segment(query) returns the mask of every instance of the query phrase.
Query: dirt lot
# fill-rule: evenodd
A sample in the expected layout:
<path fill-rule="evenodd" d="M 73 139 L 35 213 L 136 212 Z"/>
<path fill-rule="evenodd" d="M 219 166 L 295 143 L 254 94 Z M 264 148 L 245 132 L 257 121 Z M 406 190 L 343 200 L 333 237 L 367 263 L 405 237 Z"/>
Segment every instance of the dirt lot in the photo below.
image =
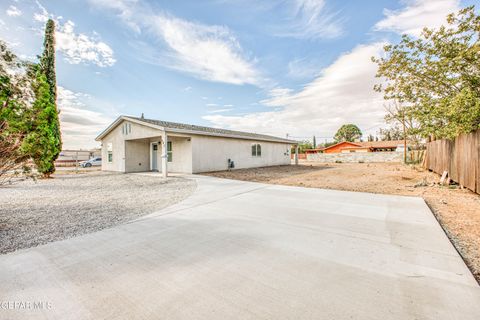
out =
<path fill-rule="evenodd" d="M 252 181 L 275 184 L 319 188 L 415 196 L 423 197 L 432 210 L 451 240 L 466 262 L 480 284 L 480 196 L 466 189 L 460 189 L 457 185 L 443 186 L 438 185 L 440 177 L 417 166 L 407 166 L 400 164 L 386 163 L 364 164 L 313 164 L 306 162 L 296 166 L 281 166 L 209 173 L 208 175 L 224 178 Z"/>

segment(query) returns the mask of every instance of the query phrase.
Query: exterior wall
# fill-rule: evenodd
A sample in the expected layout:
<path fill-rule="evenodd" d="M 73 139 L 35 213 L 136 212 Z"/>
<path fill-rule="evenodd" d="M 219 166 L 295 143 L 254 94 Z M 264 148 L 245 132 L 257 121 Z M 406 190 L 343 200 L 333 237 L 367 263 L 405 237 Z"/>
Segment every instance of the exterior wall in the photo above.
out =
<path fill-rule="evenodd" d="M 168 136 L 168 141 L 172 141 L 172 162 L 168 162 L 167 166 L 168 172 L 192 173 L 192 145 L 191 138 L 180 137 L 172 136 Z"/>
<path fill-rule="evenodd" d="M 290 155 L 291 144 L 276 142 L 256 141 L 252 140 L 198 135 L 187 136 L 175 133 L 167 138 L 172 142 L 172 161 L 167 164 L 168 172 L 194 173 L 229 169 L 227 159 L 233 160 L 236 168 L 247 168 L 278 165 L 287 165 L 291 164 Z M 151 142 L 160 142 L 163 131 L 127 121 L 122 121 L 107 135 L 102 140 L 102 170 L 109 171 L 130 172 L 151 171 Z M 255 143 L 261 144 L 262 152 L 260 157 L 251 156 L 251 146 Z M 162 161 L 167 160 L 162 157 L 162 147 L 160 143 L 157 152 L 158 170 L 162 170 Z M 112 142 L 113 161 L 109 164 L 107 145 Z M 122 130 L 125 123 L 130 123 L 131 131 L 126 134 Z"/>
<path fill-rule="evenodd" d="M 346 148 L 341 150 L 341 153 L 359 152 L 360 153 L 365 152 L 369 152 L 371 151 L 367 148 Z"/>
<path fill-rule="evenodd" d="M 348 142 L 343 142 L 325 149 L 324 148 L 324 153 L 340 153 L 342 148 L 349 147 L 359 147 L 356 144 Z"/>
<path fill-rule="evenodd" d="M 364 163 L 381 162 L 403 162 L 403 152 L 353 152 L 351 153 L 336 153 L 326 154 L 328 153 L 308 154 L 307 157 L 307 161 L 313 161 L 323 163 L 333 163 L 338 162 L 351 163 L 366 162 Z"/>
<path fill-rule="evenodd" d="M 227 170 L 228 162 L 228 158 L 235 162 L 235 169 L 257 167 L 279 165 L 287 165 L 291 164 L 290 155 L 291 144 L 282 143 L 259 141 L 227 138 L 206 136 L 192 136 L 191 140 L 192 144 L 193 173 L 213 171 Z M 251 153 L 251 145 L 255 143 L 261 144 L 262 157 L 253 157 Z"/>
<path fill-rule="evenodd" d="M 125 155 L 126 153 L 125 162 L 125 172 L 144 172 L 150 170 L 150 156 L 149 151 L 150 145 L 148 140 L 140 140 L 130 141 L 126 140 L 125 143 Z M 106 159 L 105 157 L 101 159 Z"/>
<path fill-rule="evenodd" d="M 123 121 L 102 139 L 102 170 L 107 171 L 115 171 L 124 172 L 126 171 L 125 146 L 126 145 L 125 140 L 148 138 L 149 137 L 159 136 L 160 132 L 161 131 L 128 121 Z M 131 124 L 131 132 L 127 134 L 122 133 L 122 125 L 127 122 Z M 111 163 L 108 162 L 108 156 L 107 147 L 108 143 L 112 143 L 112 150 L 113 158 Z"/>

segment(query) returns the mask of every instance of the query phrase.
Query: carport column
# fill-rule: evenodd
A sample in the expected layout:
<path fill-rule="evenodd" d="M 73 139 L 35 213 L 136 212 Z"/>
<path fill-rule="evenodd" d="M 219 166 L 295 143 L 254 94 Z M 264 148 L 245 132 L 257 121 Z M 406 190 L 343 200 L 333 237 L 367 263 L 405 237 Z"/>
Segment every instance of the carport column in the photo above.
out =
<path fill-rule="evenodd" d="M 167 149 L 167 141 L 168 143 L 166 131 L 163 131 L 162 138 L 162 176 L 165 178 L 167 178 L 168 174 L 167 167 L 168 160 Z"/>
<path fill-rule="evenodd" d="M 296 145 L 295 146 L 295 165 L 298 165 L 299 158 L 298 156 L 299 148 L 298 144 Z"/>

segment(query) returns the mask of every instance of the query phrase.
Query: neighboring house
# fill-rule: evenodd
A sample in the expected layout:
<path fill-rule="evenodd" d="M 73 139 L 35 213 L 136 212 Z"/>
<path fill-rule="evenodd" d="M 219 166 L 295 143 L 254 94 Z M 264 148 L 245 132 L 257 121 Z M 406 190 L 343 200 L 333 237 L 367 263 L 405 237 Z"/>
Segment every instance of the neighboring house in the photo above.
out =
<path fill-rule="evenodd" d="M 342 149 L 348 147 L 358 147 L 362 146 L 360 144 L 346 141 L 343 141 L 325 148 L 323 151 L 325 153 L 338 153 L 342 152 Z"/>
<path fill-rule="evenodd" d="M 391 141 L 376 141 L 354 142 L 350 142 L 346 141 L 335 144 L 324 149 L 324 153 L 338 153 L 361 152 L 374 152 L 395 151 L 398 146 L 402 146 L 405 142 L 402 140 L 395 140 Z M 407 146 L 411 143 L 407 141 Z"/>
<path fill-rule="evenodd" d="M 161 171 L 165 176 L 167 172 L 193 173 L 224 170 L 231 168 L 247 168 L 290 164 L 290 149 L 292 145 L 298 146 L 296 141 L 266 135 L 207 127 L 126 116 L 120 116 L 95 139 L 102 142 L 102 170 L 124 172 Z"/>

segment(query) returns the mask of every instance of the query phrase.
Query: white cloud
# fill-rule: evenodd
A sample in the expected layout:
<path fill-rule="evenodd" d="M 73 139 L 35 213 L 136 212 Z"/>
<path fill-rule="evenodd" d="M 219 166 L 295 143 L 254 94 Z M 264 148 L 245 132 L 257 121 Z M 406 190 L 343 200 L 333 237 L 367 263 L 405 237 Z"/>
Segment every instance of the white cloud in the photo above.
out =
<path fill-rule="evenodd" d="M 252 113 L 242 116 L 207 115 L 202 117 L 217 126 L 226 127 L 234 129 L 268 133 L 284 137 L 286 133 L 295 136 L 316 134 L 322 136 L 331 136 L 343 123 L 355 123 L 362 129 L 368 129 L 383 122 L 384 113 L 382 96 L 373 91 L 373 85 L 378 81 L 375 77 L 376 65 L 370 61 L 371 56 L 380 54 L 383 44 L 377 43 L 367 45 L 360 45 L 351 51 L 342 55 L 331 65 L 322 71 L 320 76 L 296 94 L 287 89 L 276 89 L 271 91 L 271 98 L 262 102 L 269 106 L 283 106 L 282 110 Z"/>
<path fill-rule="evenodd" d="M 249 84 L 258 85 L 262 80 L 260 75 L 255 66 L 255 59 L 251 59 L 246 56 L 234 34 L 226 26 L 210 25 L 188 21 L 163 12 L 154 11 L 146 2 L 139 0 L 89 0 L 91 5 L 103 9 L 109 9 L 116 13 L 126 25 L 132 28 L 139 33 L 147 32 L 161 41 L 157 45 L 142 43 L 136 46 L 139 50 L 143 49 L 144 53 L 148 56 L 145 60 L 151 63 L 159 64 L 165 67 L 188 73 L 198 78 L 210 81 L 234 84 Z"/>
<path fill-rule="evenodd" d="M 208 110 L 207 113 L 222 113 L 227 112 L 233 110 L 233 108 L 225 108 L 221 109 L 218 109 Z"/>
<path fill-rule="evenodd" d="M 44 23 L 48 20 L 50 16 L 48 12 L 44 6 L 37 0 L 35 2 L 40 11 L 41 12 L 38 12 L 34 13 L 34 20 Z"/>
<path fill-rule="evenodd" d="M 112 122 L 112 118 L 106 117 L 100 112 L 88 110 L 87 104 L 91 101 L 92 97 L 86 94 L 73 92 L 58 85 L 58 104 L 60 112 L 60 117 L 63 145 L 63 149 L 76 148 L 90 148 L 98 146 L 98 143 L 94 140 L 96 136 Z"/>
<path fill-rule="evenodd" d="M 6 9 L 6 13 L 9 17 L 10 16 L 14 17 L 22 15 L 22 11 L 20 10 L 16 7 L 12 5 L 11 4 L 7 10 Z"/>
<path fill-rule="evenodd" d="M 339 19 L 337 13 L 333 13 L 328 11 L 325 6 L 326 2 L 325 0 L 293 0 L 289 9 L 292 13 L 290 20 L 285 30 L 276 33 L 279 36 L 291 37 L 303 39 L 332 38 L 338 37 L 343 34 L 342 23 L 341 19 Z"/>
<path fill-rule="evenodd" d="M 139 24 L 135 20 L 136 11 L 136 7 L 139 3 L 139 0 L 87 0 L 92 5 L 100 8 L 109 9 L 115 11 L 117 15 L 121 18 L 124 23 L 128 25 L 131 29 L 140 34 L 141 30 Z"/>
<path fill-rule="evenodd" d="M 319 62 L 315 59 L 301 58 L 297 58 L 292 60 L 288 64 L 288 77 L 295 79 L 311 79 L 318 75 L 319 67 L 318 68 Z"/>
<path fill-rule="evenodd" d="M 424 27 L 436 28 L 445 23 L 447 15 L 460 9 L 460 0 L 407 0 L 405 8 L 398 10 L 391 10 L 385 9 L 384 12 L 385 18 L 377 23 L 374 29 L 378 31 L 391 31 L 399 33 L 403 33 L 414 36 L 419 36 Z"/>
<path fill-rule="evenodd" d="M 37 0 L 35 2 L 39 11 L 34 14 L 33 19 L 44 26 L 45 22 L 50 18 L 54 20 L 56 24 L 56 49 L 63 54 L 66 61 L 72 64 L 89 63 L 102 67 L 106 67 L 113 66 L 116 61 L 112 48 L 107 44 L 101 40 L 99 35 L 95 32 L 90 36 L 82 33 L 75 33 L 75 23 L 69 19 L 63 23 L 63 17 L 50 14 L 44 6 Z M 35 28 L 43 37 L 43 28 Z"/>
<path fill-rule="evenodd" d="M 205 80 L 235 84 L 259 84 L 259 75 L 254 66 L 254 62 L 245 58 L 240 45 L 228 27 L 195 23 L 168 15 L 159 14 L 159 15 L 150 16 L 145 20 L 148 29 L 161 39 L 167 45 L 168 51 L 163 56 L 165 66 L 185 72 Z"/>
<path fill-rule="evenodd" d="M 94 36 L 88 36 L 84 34 L 76 34 L 74 31 L 75 24 L 69 20 L 66 23 L 57 25 L 57 31 L 56 35 L 57 43 L 57 48 L 64 56 L 67 61 L 72 64 L 87 63 L 92 63 L 102 67 L 106 67 L 114 65 L 116 61 L 114 57 L 113 50 L 104 42 L 98 39 L 98 35 L 94 34 Z"/>

